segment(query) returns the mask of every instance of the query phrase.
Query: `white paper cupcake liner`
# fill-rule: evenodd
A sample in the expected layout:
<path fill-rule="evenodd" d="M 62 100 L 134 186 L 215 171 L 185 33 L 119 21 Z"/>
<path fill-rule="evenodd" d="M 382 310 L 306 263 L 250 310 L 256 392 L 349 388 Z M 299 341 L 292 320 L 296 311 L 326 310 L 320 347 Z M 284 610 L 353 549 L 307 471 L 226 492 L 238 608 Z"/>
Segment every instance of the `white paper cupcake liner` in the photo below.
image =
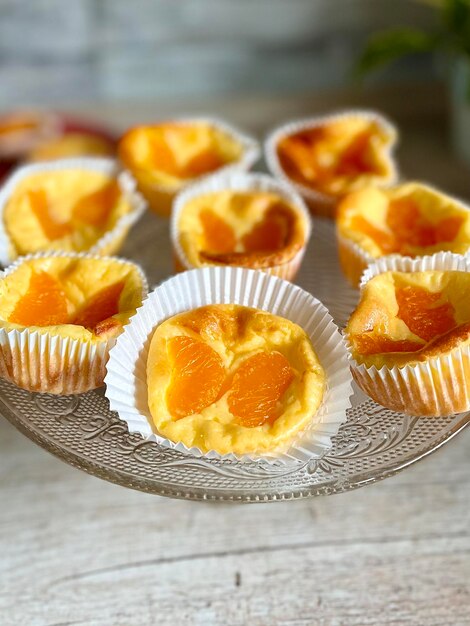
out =
<path fill-rule="evenodd" d="M 119 171 L 117 163 L 114 159 L 90 157 L 80 157 L 82 158 L 59 159 L 20 166 L 7 180 L 0 190 L 0 263 L 5 267 L 18 257 L 10 237 L 5 227 L 3 213 L 7 203 L 18 183 L 26 177 L 35 173 L 77 169 L 98 172 L 111 176 L 117 175 L 117 180 L 122 192 L 133 209 L 118 220 L 113 229 L 105 232 L 86 252 L 93 254 L 110 254 L 115 252 L 119 247 L 131 226 L 141 217 L 146 207 L 146 203 L 142 196 L 136 189 L 136 182 L 129 172 Z"/>
<path fill-rule="evenodd" d="M 191 455 L 226 459 L 279 461 L 286 463 L 321 456 L 331 445 L 331 438 L 336 435 L 341 424 L 346 420 L 352 391 L 347 352 L 341 336 L 326 308 L 311 295 L 291 283 L 255 270 L 227 267 L 208 267 L 189 271 L 172 277 L 153 291 L 118 339 L 110 354 L 105 381 L 107 397 L 113 410 L 126 422 L 131 433 L 139 433 L 146 439 Z M 155 432 L 148 404 L 146 374 L 149 345 L 155 328 L 165 320 L 179 313 L 206 305 L 226 303 L 254 307 L 286 318 L 300 325 L 310 337 L 327 377 L 327 388 L 321 407 L 307 428 L 295 438 L 288 450 L 261 455 L 221 455 L 214 451 L 204 454 L 200 449 L 173 442 Z"/>
<path fill-rule="evenodd" d="M 395 411 L 426 417 L 434 417 L 450 415 L 470 410 L 470 344 L 455 347 L 449 352 L 422 362 L 391 367 L 383 366 L 379 368 L 358 363 L 351 356 L 351 368 L 353 376 L 362 390 L 380 404 Z M 362 277 L 361 288 L 373 277 L 388 271 L 407 272 L 418 272 L 431 270 L 458 271 L 470 272 L 470 257 L 446 252 L 441 252 L 434 255 L 412 259 L 408 257 L 394 256 L 383 257 L 368 267 Z"/>
<path fill-rule="evenodd" d="M 390 172 L 389 177 L 384 177 L 378 186 L 387 187 L 396 183 L 399 177 L 396 161 L 393 157 L 393 151 L 396 146 L 398 135 L 397 129 L 387 118 L 375 111 L 363 110 L 347 110 L 328 115 L 311 117 L 288 122 L 274 129 L 267 137 L 264 144 L 264 156 L 269 170 L 274 176 L 291 184 L 305 200 L 312 209 L 312 212 L 320 215 L 332 217 L 338 201 L 337 197 L 318 191 L 300 183 L 294 181 L 284 172 L 277 154 L 277 146 L 282 139 L 299 132 L 328 124 L 346 118 L 360 118 L 377 122 L 391 137 L 389 145 L 383 148 L 389 162 Z"/>
<path fill-rule="evenodd" d="M 86 340 L 63 337 L 25 328 L 20 330 L 0 327 L 0 376 L 7 379 L 21 387 L 31 391 L 47 392 L 65 395 L 79 393 L 101 386 L 106 372 L 106 365 L 110 349 L 115 344 L 116 338 L 94 343 Z M 134 267 L 138 271 L 142 284 L 142 300 L 146 297 L 148 290 L 148 283 L 142 268 L 134 262 L 115 257 L 104 257 L 87 253 L 79 253 L 54 251 L 50 253 L 37 253 L 20 258 L 0 274 L 0 280 L 5 278 L 25 262 L 35 259 L 49 258 L 94 259 L 105 262 L 110 261 Z"/>
<path fill-rule="evenodd" d="M 267 273 L 288 280 L 292 280 L 300 268 L 312 230 L 312 221 L 308 210 L 300 195 L 289 185 L 264 174 L 240 172 L 228 172 L 214 175 L 206 178 L 202 181 L 192 185 L 180 193 L 175 200 L 172 213 L 170 227 L 170 235 L 177 263 L 184 269 L 191 269 L 195 267 L 189 260 L 180 241 L 178 224 L 182 211 L 189 201 L 201 195 L 226 191 L 249 192 L 267 192 L 276 194 L 288 203 L 294 206 L 303 217 L 305 228 L 305 242 L 301 249 L 290 259 L 286 262 L 261 269 Z"/>

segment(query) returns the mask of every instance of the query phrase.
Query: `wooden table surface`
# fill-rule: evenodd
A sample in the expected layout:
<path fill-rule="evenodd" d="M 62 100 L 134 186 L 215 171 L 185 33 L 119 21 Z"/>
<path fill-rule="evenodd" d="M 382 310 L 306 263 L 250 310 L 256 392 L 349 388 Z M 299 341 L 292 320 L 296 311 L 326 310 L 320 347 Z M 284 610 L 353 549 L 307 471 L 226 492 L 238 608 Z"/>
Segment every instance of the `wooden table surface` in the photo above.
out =
<path fill-rule="evenodd" d="M 224 625 L 243 626 L 370 625 L 457 626 L 470 624 L 470 430 L 465 431 L 431 456 L 386 481 L 344 494 L 301 501 L 243 506 L 186 502 L 166 499 L 121 488 L 79 472 L 39 449 L 0 418 L 0 626 L 77 626 Z M 446 145 L 441 106 L 432 102 L 429 115 L 400 115 L 405 121 L 400 158 L 404 175 L 426 179 L 470 200 L 470 170 L 452 158 Z M 249 106 L 223 103 L 210 110 L 261 132 L 267 124 L 307 109 L 309 101 L 276 104 L 265 103 L 266 115 L 258 109 L 251 119 Z M 101 115 L 117 123 L 130 123 L 148 109 L 102 110 Z"/>

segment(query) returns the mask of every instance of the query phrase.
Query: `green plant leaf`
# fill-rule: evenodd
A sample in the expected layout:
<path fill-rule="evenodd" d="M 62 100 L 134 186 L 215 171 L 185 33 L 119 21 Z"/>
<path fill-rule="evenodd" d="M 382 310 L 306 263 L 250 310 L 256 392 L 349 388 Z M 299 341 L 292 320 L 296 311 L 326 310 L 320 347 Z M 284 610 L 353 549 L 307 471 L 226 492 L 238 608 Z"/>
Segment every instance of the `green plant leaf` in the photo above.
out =
<path fill-rule="evenodd" d="M 464 32 L 468 27 L 470 23 L 470 0 L 445 0 L 442 6 L 442 16 L 445 24 L 450 32 L 455 33 Z"/>
<path fill-rule="evenodd" d="M 354 70 L 354 74 L 358 77 L 362 77 L 367 73 L 399 59 L 405 55 L 425 52 L 436 49 L 439 45 L 441 38 L 439 34 L 435 33 L 428 33 L 413 29 L 398 29 L 378 33 L 372 36 L 367 43 L 356 64 Z"/>
<path fill-rule="evenodd" d="M 470 56 L 470 0 L 445 0 L 441 9 L 443 25 L 447 32 L 448 47 L 456 51 Z"/>

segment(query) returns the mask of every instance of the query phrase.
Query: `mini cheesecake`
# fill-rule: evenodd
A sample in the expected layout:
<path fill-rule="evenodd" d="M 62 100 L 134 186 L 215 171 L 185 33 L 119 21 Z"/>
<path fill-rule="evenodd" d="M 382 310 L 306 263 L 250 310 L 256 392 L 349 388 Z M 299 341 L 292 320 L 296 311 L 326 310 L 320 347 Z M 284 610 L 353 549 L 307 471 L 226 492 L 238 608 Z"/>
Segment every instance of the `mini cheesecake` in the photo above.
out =
<path fill-rule="evenodd" d="M 470 409 L 470 284 L 470 272 L 457 270 L 391 271 L 376 273 L 373 265 L 367 273 L 373 276 L 363 285 L 359 304 L 347 324 L 345 331 L 352 358 L 352 373 L 361 388 L 376 401 L 390 409 L 420 416 L 448 415 Z M 449 255 L 458 259 L 457 255 Z"/>
<path fill-rule="evenodd" d="M 113 161 L 109 159 L 78 158 L 25 166 L 16 171 L 7 182 L 0 193 L 0 206 L 3 235 L 0 239 L 0 259 L 5 265 L 20 256 L 41 251 L 59 250 L 80 252 L 89 251 L 107 254 L 116 252 L 125 238 L 131 225 L 140 217 L 144 208 L 144 201 L 134 190 L 135 183 L 127 173 L 118 175 Z"/>
<path fill-rule="evenodd" d="M 306 427 L 318 410 L 325 392 L 326 376 L 309 338 L 300 326 L 276 315 L 239 305 L 209 305 L 171 317 L 157 327 L 151 340 L 147 364 L 147 378 L 149 407 L 157 432 L 174 442 L 181 442 L 189 448 L 195 446 L 204 452 L 214 450 L 221 454 L 263 453 L 288 444 L 299 431 Z"/>
<path fill-rule="evenodd" d="M 434 254 L 443 251 L 465 254 L 470 249 L 470 212 L 467 206 L 455 199 L 427 185 L 412 182 L 401 185 L 385 190 L 372 187 L 346 195 L 339 205 L 337 221 L 337 237 L 340 262 L 345 274 L 352 284 L 357 285 L 364 270 L 368 264 L 383 256 L 394 255 L 417 257 Z"/>
<path fill-rule="evenodd" d="M 120 140 L 118 149 L 121 162 L 135 177 L 141 191 L 147 199 L 152 209 L 159 215 L 169 216 L 173 199 L 176 193 L 195 180 L 227 168 L 248 169 L 258 157 L 257 143 L 222 123 L 196 119 L 176 121 L 137 127 L 129 129 Z"/>
<path fill-rule="evenodd" d="M 266 157 L 269 168 L 273 174 L 288 181 L 293 184 L 315 214 L 334 218 L 338 199 L 347 193 L 369 186 L 388 186 L 396 180 L 396 167 L 390 152 L 396 141 L 397 132 L 387 120 L 378 114 L 358 111 L 346 113 L 297 121 L 287 124 L 273 131 L 266 143 Z"/>
<path fill-rule="evenodd" d="M 0 375 L 28 390 L 56 393 L 77 393 L 100 386 L 103 382 L 109 349 L 147 293 L 147 284 L 141 269 L 133 263 L 109 257 L 98 257 L 69 253 L 57 253 L 52 255 L 40 255 L 25 257 L 8 268 L 0 279 Z"/>

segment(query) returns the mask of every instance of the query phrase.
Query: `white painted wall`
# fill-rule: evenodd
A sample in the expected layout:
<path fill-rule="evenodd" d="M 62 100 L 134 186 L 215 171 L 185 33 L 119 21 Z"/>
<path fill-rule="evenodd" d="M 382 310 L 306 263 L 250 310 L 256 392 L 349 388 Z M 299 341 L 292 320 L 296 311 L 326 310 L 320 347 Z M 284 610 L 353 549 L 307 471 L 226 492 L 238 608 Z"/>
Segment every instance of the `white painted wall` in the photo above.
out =
<path fill-rule="evenodd" d="M 409 0 L 130 0 L 0 0 L 0 107 L 22 104 L 66 104 L 79 101 L 144 99 L 190 97 L 207 94 L 298 92 L 340 85 L 348 79 L 348 72 L 366 34 L 375 29 L 400 24 L 430 24 L 433 18 L 431 10 L 423 4 Z M 417 77 L 429 75 L 430 63 L 407 64 L 388 77 L 401 76 L 403 72 Z"/>

